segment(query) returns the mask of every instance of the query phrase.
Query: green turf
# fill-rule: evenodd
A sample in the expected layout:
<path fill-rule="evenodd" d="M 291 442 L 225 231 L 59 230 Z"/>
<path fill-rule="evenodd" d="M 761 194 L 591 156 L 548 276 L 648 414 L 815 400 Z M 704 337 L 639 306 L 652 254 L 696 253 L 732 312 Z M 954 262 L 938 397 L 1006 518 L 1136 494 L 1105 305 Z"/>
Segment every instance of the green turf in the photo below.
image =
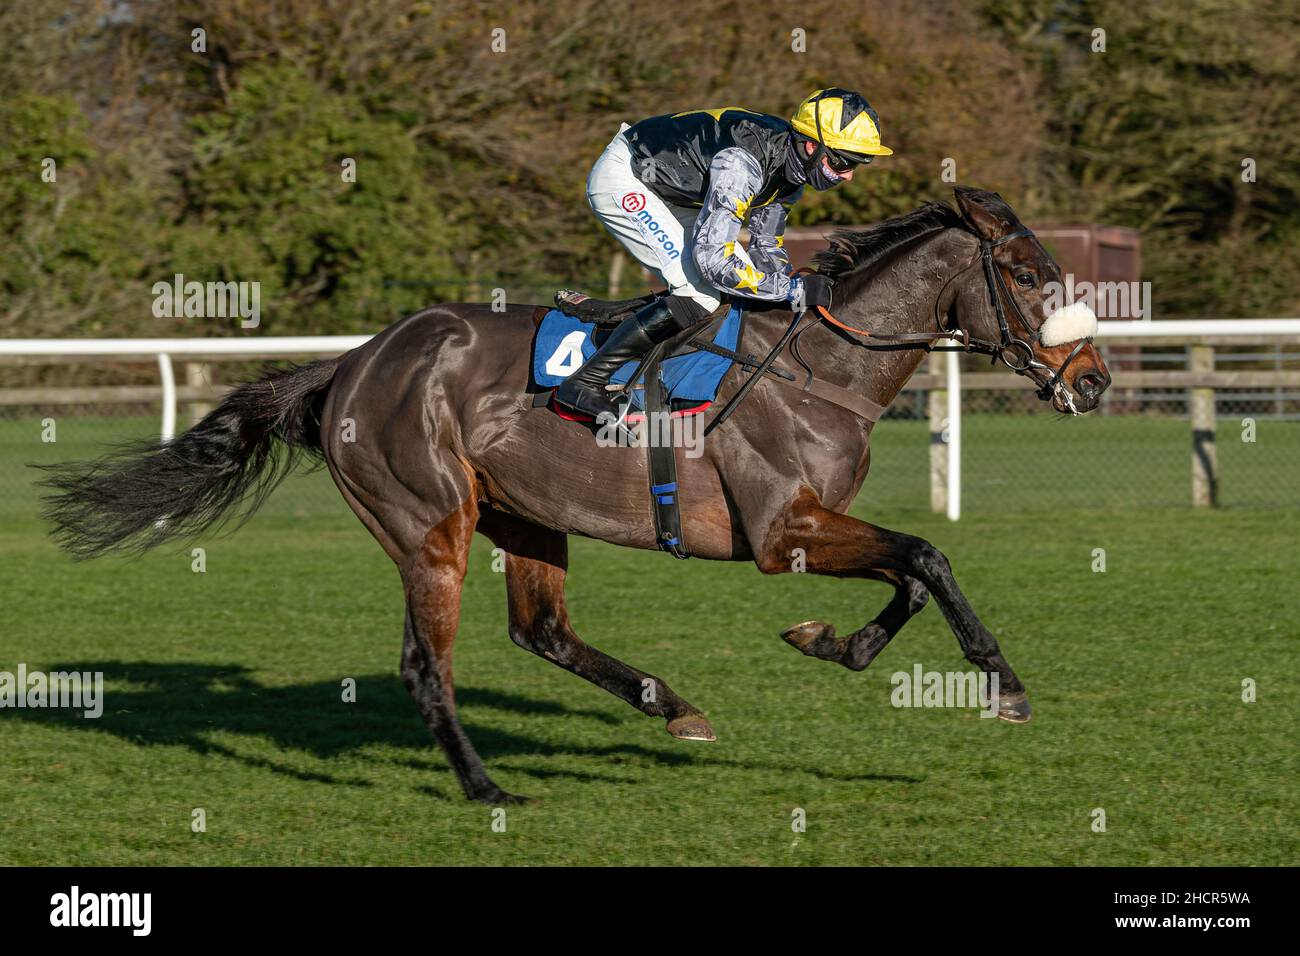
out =
<path fill-rule="evenodd" d="M 569 593 L 577 630 L 606 651 L 660 676 L 712 718 L 717 744 L 680 743 L 620 701 L 512 645 L 505 634 L 504 584 L 485 541 L 476 540 L 456 661 L 461 717 L 498 783 L 541 801 L 507 810 L 506 833 L 493 832 L 491 809 L 466 803 L 397 678 L 402 594 L 392 565 L 318 475 L 293 479 L 235 536 L 206 542 L 207 573 L 192 573 L 189 550 L 73 565 L 41 538 L 26 486 L 5 484 L 0 521 L 6 599 L 0 633 L 0 669 L 103 670 L 108 686 L 106 713 L 96 722 L 58 711 L 0 710 L 0 862 L 15 864 L 1266 864 L 1294 863 L 1298 847 L 1297 696 L 1300 691 L 1300 515 L 1284 499 L 1210 512 L 1144 505 L 1071 511 L 1045 519 L 1042 479 L 1030 483 L 1037 508 L 971 508 L 957 525 L 923 511 L 925 435 L 909 423 L 884 430 L 856 513 L 929 538 L 949 554 L 961 584 L 1025 682 L 1037 712 L 1031 724 L 1016 727 L 953 709 L 913 710 L 890 707 L 892 671 L 964 669 L 955 640 L 933 606 L 922 612 L 864 674 L 798 655 L 777 634 L 807 617 L 857 628 L 886 602 L 886 587 L 797 574 L 765 579 L 749 566 L 687 562 L 575 539 Z M 1019 430 L 1008 465 L 1061 461 L 1055 433 L 1078 423 L 1050 420 Z M 1120 425 L 1092 481 L 1120 485 L 1138 473 L 1134 433 Z M 5 480 L 15 457 L 45 454 L 17 422 L 0 429 Z M 83 454 L 104 428 L 61 431 L 57 456 Z M 1021 479 L 1008 474 L 985 495 L 1013 494 Z M 1070 438 L 1095 452 L 1103 438 L 1080 428 Z M 360 700 L 341 703 L 340 681 L 355 678 Z M 1258 702 L 1241 702 L 1242 678 L 1258 682 Z M 206 810 L 207 833 L 191 833 L 191 810 Z M 1093 548 L 1106 549 L 1107 572 L 1091 572 Z M 791 832 L 793 809 L 807 811 L 807 832 Z M 1093 809 L 1106 811 L 1107 832 L 1092 832 Z"/>

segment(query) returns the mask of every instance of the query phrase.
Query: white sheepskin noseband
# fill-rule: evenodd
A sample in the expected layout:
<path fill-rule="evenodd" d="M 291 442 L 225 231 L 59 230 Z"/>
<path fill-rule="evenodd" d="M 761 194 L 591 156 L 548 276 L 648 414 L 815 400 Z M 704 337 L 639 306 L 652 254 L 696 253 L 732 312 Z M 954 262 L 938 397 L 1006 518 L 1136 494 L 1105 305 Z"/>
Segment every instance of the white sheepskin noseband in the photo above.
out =
<path fill-rule="evenodd" d="M 1047 317 L 1040 329 L 1041 342 L 1044 347 L 1050 347 L 1094 336 L 1097 331 L 1097 318 L 1093 310 L 1083 302 L 1077 302 L 1056 310 Z"/>

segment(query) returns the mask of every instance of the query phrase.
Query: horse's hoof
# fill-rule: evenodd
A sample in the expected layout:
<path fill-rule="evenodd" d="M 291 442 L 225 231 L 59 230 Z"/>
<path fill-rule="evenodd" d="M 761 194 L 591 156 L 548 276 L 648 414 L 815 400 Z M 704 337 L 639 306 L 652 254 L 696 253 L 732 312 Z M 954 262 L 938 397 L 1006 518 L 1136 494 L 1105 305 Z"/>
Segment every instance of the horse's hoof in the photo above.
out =
<path fill-rule="evenodd" d="M 716 741 L 716 736 L 708 720 L 700 714 L 682 716 L 669 721 L 666 728 L 668 733 L 675 738 L 687 740 Z"/>
<path fill-rule="evenodd" d="M 823 641 L 833 641 L 835 637 L 835 628 L 831 625 L 816 621 L 807 621 L 789 628 L 781 634 L 782 639 L 805 654 L 812 654 L 815 645 Z"/>
<path fill-rule="evenodd" d="M 1025 692 L 1009 695 L 1000 695 L 998 717 L 1011 723 L 1026 723 L 1032 718 L 1032 712 Z"/>

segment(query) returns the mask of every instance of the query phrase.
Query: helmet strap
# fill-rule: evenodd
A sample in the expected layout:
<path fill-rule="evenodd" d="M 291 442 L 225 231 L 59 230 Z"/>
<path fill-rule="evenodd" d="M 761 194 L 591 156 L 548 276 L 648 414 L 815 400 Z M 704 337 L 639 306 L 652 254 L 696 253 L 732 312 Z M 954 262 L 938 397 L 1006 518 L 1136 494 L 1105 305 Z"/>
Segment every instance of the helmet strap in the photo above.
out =
<path fill-rule="evenodd" d="M 825 94 L 824 90 L 814 101 L 815 121 L 815 128 L 817 136 L 817 147 L 812 154 L 806 157 L 804 161 L 804 171 L 806 179 L 810 179 L 814 170 L 826 154 L 827 149 L 823 140 L 820 119 L 820 102 Z"/>

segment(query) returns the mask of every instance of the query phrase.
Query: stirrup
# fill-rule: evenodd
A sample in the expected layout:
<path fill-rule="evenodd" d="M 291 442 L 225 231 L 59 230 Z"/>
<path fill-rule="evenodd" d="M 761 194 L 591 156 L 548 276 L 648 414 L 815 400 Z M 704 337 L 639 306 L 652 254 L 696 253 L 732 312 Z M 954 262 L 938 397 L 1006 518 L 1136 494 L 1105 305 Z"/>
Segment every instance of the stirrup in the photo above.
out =
<path fill-rule="evenodd" d="M 632 412 L 631 392 L 620 388 L 619 391 L 623 391 L 626 401 L 620 405 L 616 404 L 616 409 L 621 408 L 622 410 L 618 418 L 612 423 L 616 434 L 625 439 L 626 447 L 636 447 L 638 443 L 638 437 L 632 428 L 628 425 L 626 420 Z M 601 424 L 598 416 L 597 425 Z M 606 389 L 611 392 L 615 389 Z"/>
<path fill-rule="evenodd" d="M 610 383 L 599 389 L 593 386 L 583 386 L 588 392 L 598 392 L 608 401 L 612 403 L 612 407 L 602 407 L 597 412 L 576 403 L 571 404 L 560 398 L 558 388 L 555 393 L 555 401 L 565 408 L 590 417 L 597 427 L 612 425 L 622 433 L 632 436 L 626 422 L 628 415 L 632 414 L 632 395 L 626 384 Z M 602 421 L 602 416 L 612 414 L 616 416 L 613 421 Z"/>

